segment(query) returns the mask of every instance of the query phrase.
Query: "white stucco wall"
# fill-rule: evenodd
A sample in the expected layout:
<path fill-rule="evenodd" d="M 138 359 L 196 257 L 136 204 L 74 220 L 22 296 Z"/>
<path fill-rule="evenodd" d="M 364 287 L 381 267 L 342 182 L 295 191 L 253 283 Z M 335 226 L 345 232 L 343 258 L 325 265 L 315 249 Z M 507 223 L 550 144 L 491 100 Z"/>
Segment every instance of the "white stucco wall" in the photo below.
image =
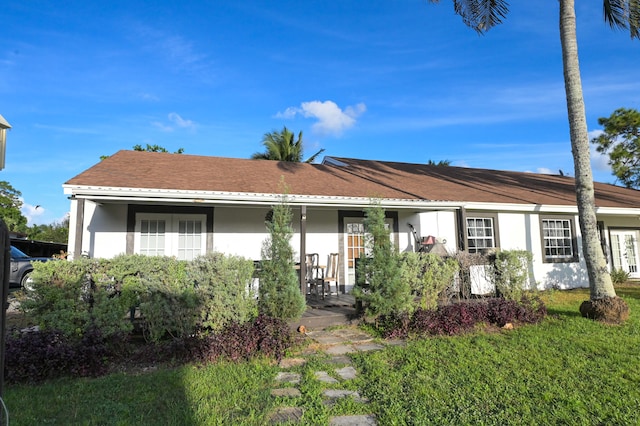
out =
<path fill-rule="evenodd" d="M 589 286 L 581 247 L 582 243 L 577 215 L 569 215 L 574 221 L 579 262 L 571 263 L 544 263 L 540 230 L 540 217 L 538 213 L 506 212 L 497 214 L 499 247 L 504 250 L 528 250 L 534 255 L 531 271 L 531 283 L 539 288 L 572 288 Z M 256 208 L 231 206 L 218 206 L 214 208 L 213 250 L 256 260 L 260 260 L 262 244 L 268 236 L 264 223 L 269 207 Z M 92 257 L 111 258 L 126 251 L 126 236 L 127 204 L 98 204 L 85 200 L 82 252 Z M 445 246 L 450 253 L 456 253 L 456 213 L 452 210 L 417 212 L 409 210 L 398 210 L 398 230 L 395 241 L 400 251 L 415 251 L 415 240 L 409 224 L 413 225 L 418 237 L 434 236 L 441 241 L 446 241 Z M 337 208 L 307 208 L 306 235 L 306 253 L 319 253 L 321 264 L 326 264 L 329 253 L 339 252 L 344 254 L 345 237 L 339 235 L 339 216 Z M 606 231 L 612 228 L 640 230 L 640 219 L 638 215 L 599 215 L 598 219 L 604 222 Z M 300 260 L 300 208 L 292 208 L 294 232 L 291 242 L 297 262 Z M 69 252 L 76 257 L 82 253 L 73 253 L 75 240 L 77 200 L 71 200 L 69 238 Z M 346 262 L 341 258 L 342 277 L 346 276 Z M 360 220 L 349 216 L 350 220 Z"/>
<path fill-rule="evenodd" d="M 241 256 L 249 259 L 258 260 L 261 258 L 261 251 L 262 243 L 268 235 L 265 226 L 265 217 L 269 210 L 268 208 L 262 208 L 258 209 L 246 208 L 216 207 L 214 211 L 213 244 L 214 251 Z"/>
<path fill-rule="evenodd" d="M 72 258 L 84 255 L 100 258 L 110 258 L 126 252 L 126 222 L 127 206 L 123 204 L 99 204 L 86 200 L 84 210 L 84 222 L 82 230 L 82 248 L 80 253 L 72 253 Z M 73 252 L 75 239 L 77 219 L 74 213 L 70 217 L 69 242 L 69 251 Z M 71 211 L 75 212 L 77 208 L 77 200 L 71 200 Z"/>
<path fill-rule="evenodd" d="M 504 250 L 525 250 L 531 252 L 533 257 L 532 267 L 530 271 L 530 285 L 542 289 L 556 288 L 563 289 L 583 287 L 588 287 L 589 283 L 583 256 L 581 236 L 577 215 L 570 215 L 566 217 L 573 219 L 575 232 L 576 250 L 580 253 L 579 262 L 555 263 L 545 263 L 543 259 L 543 252 L 540 225 L 540 215 L 529 213 L 500 213 L 498 216 L 500 248 Z"/>
<path fill-rule="evenodd" d="M 448 252 L 453 253 L 457 252 L 456 241 L 456 215 L 455 211 L 434 211 L 432 212 L 424 212 L 418 213 L 409 218 L 408 222 L 414 226 L 419 237 L 435 236 L 439 242 L 443 242 Z"/>

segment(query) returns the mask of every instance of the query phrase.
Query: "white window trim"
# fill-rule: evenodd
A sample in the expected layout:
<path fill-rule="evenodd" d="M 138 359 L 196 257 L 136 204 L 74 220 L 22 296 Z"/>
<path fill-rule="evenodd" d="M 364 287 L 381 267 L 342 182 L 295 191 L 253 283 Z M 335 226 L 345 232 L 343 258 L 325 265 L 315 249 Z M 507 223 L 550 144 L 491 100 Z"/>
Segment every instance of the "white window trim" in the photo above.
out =
<path fill-rule="evenodd" d="M 464 219 L 465 244 L 469 253 L 482 253 L 486 250 L 491 250 L 499 248 L 498 223 L 498 219 L 497 214 L 474 213 L 468 213 Z M 471 246 L 469 243 L 471 239 L 476 240 L 481 239 L 485 240 L 490 237 L 473 237 L 469 236 L 469 230 L 468 221 L 477 219 L 485 220 L 490 219 L 491 221 L 492 232 L 491 239 L 494 247 L 486 247 L 480 248 L 474 247 L 472 252 Z"/>
<path fill-rule="evenodd" d="M 574 263 L 579 261 L 575 223 L 575 218 L 567 216 L 540 216 L 540 234 L 542 250 L 542 258 L 544 263 Z M 569 225 L 571 251 L 573 252 L 569 255 L 555 255 L 547 256 L 546 251 L 546 241 L 544 233 L 545 229 L 544 225 L 545 221 L 567 221 Z"/>
<path fill-rule="evenodd" d="M 206 214 L 177 214 L 155 213 L 137 213 L 136 218 L 134 236 L 134 253 L 140 253 L 141 245 L 141 222 L 144 220 L 165 220 L 165 246 L 164 255 L 178 257 L 179 237 L 178 229 L 180 220 L 199 221 L 201 225 L 200 244 L 200 254 L 205 254 L 207 237 L 206 230 Z"/>

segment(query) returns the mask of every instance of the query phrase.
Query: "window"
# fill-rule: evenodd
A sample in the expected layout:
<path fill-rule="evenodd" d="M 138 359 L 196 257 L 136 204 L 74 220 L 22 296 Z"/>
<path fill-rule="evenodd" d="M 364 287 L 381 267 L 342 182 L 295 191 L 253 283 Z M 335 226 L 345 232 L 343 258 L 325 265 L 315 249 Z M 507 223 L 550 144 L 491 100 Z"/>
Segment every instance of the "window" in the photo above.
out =
<path fill-rule="evenodd" d="M 192 260 L 199 255 L 202 254 L 201 250 L 203 237 L 202 236 L 202 222 L 194 220 L 178 220 L 178 259 Z"/>
<path fill-rule="evenodd" d="M 163 220 L 141 220 L 140 241 L 140 254 L 153 256 L 160 255 L 164 255 L 165 245 L 165 230 L 166 222 Z"/>
<path fill-rule="evenodd" d="M 206 237 L 203 233 L 203 224 L 206 219 L 204 215 L 178 215 L 146 213 L 137 215 L 135 239 L 135 251 L 141 254 L 153 256 L 160 256 L 165 255 L 174 256 L 181 260 L 191 260 L 206 252 Z"/>
<path fill-rule="evenodd" d="M 541 219 L 541 227 L 543 250 L 543 257 L 545 262 L 574 262 L 578 261 L 573 220 L 565 217 L 549 217 Z"/>
<path fill-rule="evenodd" d="M 475 253 L 480 252 L 485 249 L 497 248 L 496 239 L 495 224 L 496 220 L 495 216 L 489 217 L 466 217 L 467 237 L 467 244 L 469 253 Z"/>

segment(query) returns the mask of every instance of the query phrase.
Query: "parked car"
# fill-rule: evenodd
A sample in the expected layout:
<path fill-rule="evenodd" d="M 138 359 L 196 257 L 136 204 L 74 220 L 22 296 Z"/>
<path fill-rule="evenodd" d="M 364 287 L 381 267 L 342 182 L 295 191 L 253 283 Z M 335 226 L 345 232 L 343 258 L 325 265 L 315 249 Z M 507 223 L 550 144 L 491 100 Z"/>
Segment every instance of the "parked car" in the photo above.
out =
<path fill-rule="evenodd" d="M 52 260 L 52 258 L 42 257 L 31 257 L 21 251 L 15 247 L 11 245 L 10 274 L 10 287 L 20 287 L 25 288 L 25 285 L 28 285 L 30 275 L 33 270 L 33 267 L 32 263 L 36 261 L 47 261 Z"/>

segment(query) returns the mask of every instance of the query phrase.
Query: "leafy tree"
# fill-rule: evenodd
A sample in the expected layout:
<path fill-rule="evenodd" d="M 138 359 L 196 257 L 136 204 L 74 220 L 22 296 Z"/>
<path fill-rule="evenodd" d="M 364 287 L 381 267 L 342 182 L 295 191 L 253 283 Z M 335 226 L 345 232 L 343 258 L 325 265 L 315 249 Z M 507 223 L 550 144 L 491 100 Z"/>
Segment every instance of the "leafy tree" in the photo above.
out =
<path fill-rule="evenodd" d="M 627 188 L 640 188 L 640 112 L 634 109 L 619 108 L 609 118 L 599 118 L 598 123 L 604 127 L 604 133 L 592 139 L 591 142 L 597 145 L 596 150 L 600 153 L 607 154 L 609 158 L 608 164 L 612 167 L 613 173 Z"/>
<path fill-rule="evenodd" d="M 69 223 L 69 217 L 67 216 L 62 220 L 51 224 L 35 225 L 28 228 L 27 233 L 27 238 L 40 241 L 45 241 L 61 243 L 68 243 Z"/>
<path fill-rule="evenodd" d="M 306 308 L 306 300 L 300 289 L 298 276 L 294 268 L 294 254 L 290 242 L 293 234 L 292 221 L 292 213 L 285 196 L 283 196 L 282 202 L 274 206 L 272 211 L 265 223 L 270 235 L 265 241 L 262 248 L 262 255 L 259 290 L 259 310 L 261 314 L 285 320 L 292 320 L 299 319 Z"/>
<path fill-rule="evenodd" d="M 303 150 L 302 131 L 300 131 L 296 140 L 294 140 L 294 134 L 284 126 L 282 131 L 274 131 L 264 134 L 262 142 L 266 149 L 263 153 L 258 152 L 253 154 L 251 158 L 256 159 L 271 160 L 291 162 L 302 162 Z M 312 163 L 325 149 L 321 149 L 313 155 L 303 162 L 307 163 Z"/>
<path fill-rule="evenodd" d="M 154 152 L 159 152 L 168 153 L 169 151 L 165 148 L 156 144 L 152 145 L 146 143 L 146 147 L 143 147 L 139 144 L 133 146 L 133 151 Z M 173 153 L 180 154 L 184 153 L 184 148 L 180 148 Z M 100 156 L 100 161 L 110 157 L 107 155 Z"/>
<path fill-rule="evenodd" d="M 165 148 L 156 144 L 152 145 L 148 144 L 144 148 L 140 145 L 138 144 L 133 147 L 133 150 L 138 151 L 155 152 L 159 152 L 168 153 L 169 151 Z M 178 150 L 173 153 L 177 154 L 181 154 L 184 153 L 184 148 L 179 148 Z"/>
<path fill-rule="evenodd" d="M 22 193 L 16 189 L 7 181 L 0 181 L 0 215 L 6 224 L 9 231 L 21 233 L 26 233 L 27 229 L 27 218 L 21 214 L 21 209 L 23 203 L 20 198 Z"/>
<path fill-rule="evenodd" d="M 365 216 L 364 223 L 366 232 L 368 236 L 366 243 L 369 254 L 360 260 L 364 263 L 359 264 L 365 280 L 366 291 L 360 282 L 354 289 L 354 296 L 366 303 L 366 313 L 371 316 L 395 314 L 412 311 L 412 300 L 410 282 L 402 276 L 401 261 L 400 257 L 390 238 L 390 232 L 385 223 L 385 212 L 378 201 L 372 201 L 371 205 L 365 209 Z"/>
<path fill-rule="evenodd" d="M 451 165 L 451 161 L 449 160 L 440 160 L 437 162 L 436 162 L 433 160 L 429 159 L 427 163 L 427 165 L 434 166 L 449 166 Z"/>
<path fill-rule="evenodd" d="M 593 179 L 590 161 L 589 142 L 578 56 L 576 29 L 575 0 L 559 0 L 560 32 L 565 87 L 572 153 L 574 160 L 575 182 L 580 226 L 582 234 L 583 250 L 589 278 L 591 300 L 617 297 L 615 292 L 598 235 Z M 508 13 L 509 7 L 507 0 L 452 0 L 455 12 L 462 18 L 464 24 L 481 34 L 501 23 Z M 613 28 L 628 30 L 632 38 L 640 38 L 640 2 L 633 0 L 603 0 L 604 20 Z M 433 3 L 439 3 L 439 0 L 429 0 Z"/>

